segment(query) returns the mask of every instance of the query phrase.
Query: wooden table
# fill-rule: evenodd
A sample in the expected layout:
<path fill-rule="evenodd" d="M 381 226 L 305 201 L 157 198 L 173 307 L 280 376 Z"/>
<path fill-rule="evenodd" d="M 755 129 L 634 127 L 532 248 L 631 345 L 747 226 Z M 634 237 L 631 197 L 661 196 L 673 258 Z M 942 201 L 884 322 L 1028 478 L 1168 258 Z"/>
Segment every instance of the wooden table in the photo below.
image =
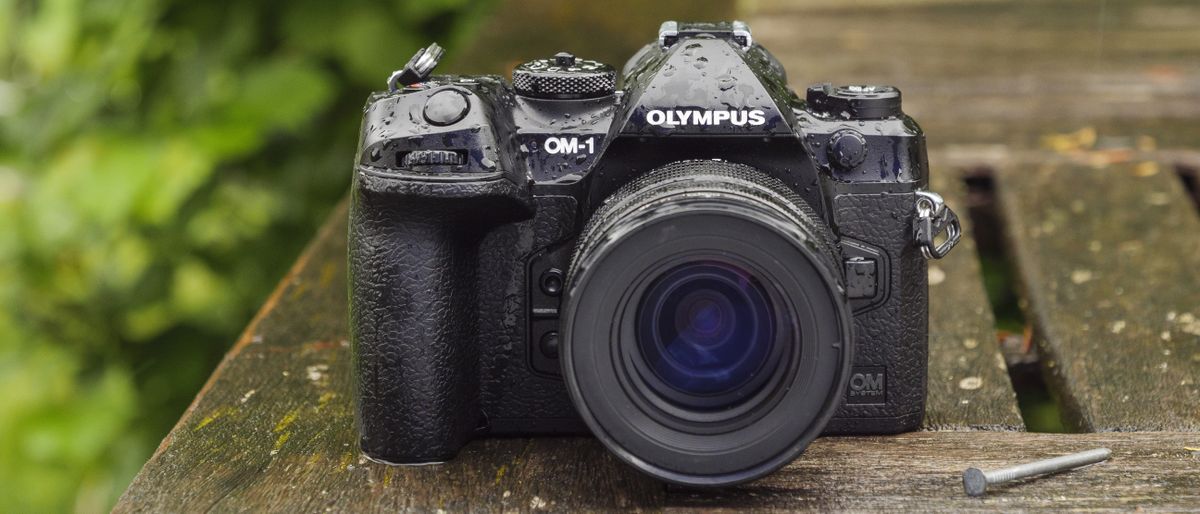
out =
<path fill-rule="evenodd" d="M 990 183 L 1002 234 L 977 234 L 1005 240 L 1048 387 L 1065 410 L 1070 434 L 1026 433 L 984 289 L 970 221 L 963 242 L 948 259 L 931 264 L 929 397 L 925 431 L 889 437 L 820 438 L 797 462 L 758 482 L 716 491 L 666 487 L 624 466 L 590 438 L 490 439 L 473 442 L 452 463 L 428 467 L 388 467 L 366 461 L 356 449 L 346 317 L 346 207 L 332 215 L 121 499 L 115 511 L 295 511 L 696 509 L 971 510 L 992 509 L 1200 509 L 1200 216 L 1180 174 L 1200 168 L 1196 144 L 1200 114 L 1200 7 L 1191 3 L 1112 1 L 1101 14 L 1088 1 L 1022 8 L 1006 2 L 876 0 L 875 10 L 833 8 L 811 1 L 792 6 L 763 1 L 748 18 L 757 39 L 780 56 L 797 88 L 819 80 L 895 83 L 905 90 L 906 107 L 928 130 L 936 187 L 962 215 L 969 211 L 962 172 Z M 962 494 L 961 471 L 968 466 L 989 468 L 1100 446 L 1114 450 L 1110 461 L 1080 470 L 997 488 L 981 499 Z"/>

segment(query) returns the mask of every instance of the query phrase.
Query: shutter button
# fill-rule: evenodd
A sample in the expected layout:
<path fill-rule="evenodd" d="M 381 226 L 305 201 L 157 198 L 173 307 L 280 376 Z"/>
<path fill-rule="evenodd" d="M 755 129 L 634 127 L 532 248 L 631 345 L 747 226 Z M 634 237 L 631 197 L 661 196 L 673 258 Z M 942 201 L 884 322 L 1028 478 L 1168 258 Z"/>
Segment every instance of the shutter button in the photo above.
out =
<path fill-rule="evenodd" d="M 442 126 L 451 125 L 463 119 L 469 110 L 469 104 L 466 98 L 462 93 L 452 90 L 441 90 L 430 96 L 425 104 L 423 113 L 426 120 L 433 125 Z"/>

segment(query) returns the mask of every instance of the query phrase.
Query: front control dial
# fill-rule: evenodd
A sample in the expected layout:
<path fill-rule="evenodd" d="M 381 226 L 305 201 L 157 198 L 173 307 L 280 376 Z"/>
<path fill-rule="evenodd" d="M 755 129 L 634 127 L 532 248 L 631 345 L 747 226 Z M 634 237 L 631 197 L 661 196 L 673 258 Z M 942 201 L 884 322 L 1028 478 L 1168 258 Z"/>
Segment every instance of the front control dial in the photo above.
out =
<path fill-rule="evenodd" d="M 462 165 L 466 162 L 463 154 L 455 151 L 445 150 L 415 150 L 404 155 L 401 163 L 404 168 L 410 168 L 416 166 L 434 166 L 438 165 L 445 166 L 453 166 Z"/>

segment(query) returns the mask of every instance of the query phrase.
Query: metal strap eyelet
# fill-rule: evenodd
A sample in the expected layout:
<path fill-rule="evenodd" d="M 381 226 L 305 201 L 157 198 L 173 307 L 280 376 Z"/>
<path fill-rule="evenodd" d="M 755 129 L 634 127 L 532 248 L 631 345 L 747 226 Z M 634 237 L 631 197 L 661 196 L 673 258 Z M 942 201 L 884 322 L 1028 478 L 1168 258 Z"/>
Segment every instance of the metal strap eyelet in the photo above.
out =
<path fill-rule="evenodd" d="M 926 259 L 941 259 L 951 251 L 961 238 L 962 232 L 960 222 L 955 212 L 945 205 L 944 201 L 940 195 L 927 191 L 918 191 L 915 207 L 917 215 L 914 219 L 914 240 Z M 946 239 L 940 244 L 935 244 L 935 240 L 942 232 L 946 232 Z"/>

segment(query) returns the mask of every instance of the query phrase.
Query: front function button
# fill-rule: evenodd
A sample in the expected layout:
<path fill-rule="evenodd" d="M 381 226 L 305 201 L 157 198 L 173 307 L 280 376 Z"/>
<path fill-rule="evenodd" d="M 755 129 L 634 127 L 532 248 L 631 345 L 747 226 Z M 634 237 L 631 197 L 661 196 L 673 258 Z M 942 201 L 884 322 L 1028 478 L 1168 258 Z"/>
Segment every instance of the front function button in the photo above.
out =
<path fill-rule="evenodd" d="M 550 99 L 577 99 L 602 97 L 612 94 L 615 90 L 615 70 L 609 65 L 590 60 L 580 59 L 568 52 L 560 52 L 551 58 L 534 60 L 520 65 L 515 68 L 512 75 L 513 86 L 520 95 L 528 97 Z"/>
<path fill-rule="evenodd" d="M 549 296 L 558 296 L 562 293 L 563 281 L 562 272 L 556 268 L 552 268 L 544 271 L 540 278 L 540 286 L 543 293 Z"/>
<path fill-rule="evenodd" d="M 442 90 L 431 95 L 425 103 L 423 113 L 426 120 L 433 125 L 442 126 L 450 125 L 462 120 L 471 108 L 466 98 L 462 93 L 452 90 Z"/>
<path fill-rule="evenodd" d="M 409 168 L 416 166 L 439 165 L 461 165 L 465 163 L 464 155 L 459 152 L 447 150 L 417 150 L 406 153 L 402 160 L 402 167 Z"/>

